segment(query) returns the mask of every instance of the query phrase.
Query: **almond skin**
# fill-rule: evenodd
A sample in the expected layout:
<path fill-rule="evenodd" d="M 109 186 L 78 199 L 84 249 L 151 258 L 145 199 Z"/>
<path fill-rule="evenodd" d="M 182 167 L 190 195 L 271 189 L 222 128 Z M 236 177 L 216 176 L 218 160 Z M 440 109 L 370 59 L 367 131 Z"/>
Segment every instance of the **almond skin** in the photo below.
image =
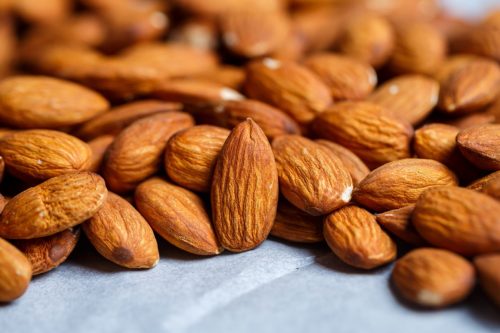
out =
<path fill-rule="evenodd" d="M 255 248 L 265 240 L 271 230 L 276 213 L 278 198 L 278 175 L 272 149 L 264 133 L 253 120 L 249 119 L 234 128 L 225 143 L 219 155 L 214 172 L 211 191 L 211 197 L 213 221 L 218 238 L 223 247 L 233 252 L 241 252 Z"/>
<path fill-rule="evenodd" d="M 492 171 L 500 170 L 500 124 L 488 124 L 469 128 L 461 131 L 456 138 L 458 146 L 463 155 L 471 162 L 479 168 Z"/>
<path fill-rule="evenodd" d="M 348 171 L 341 161 L 324 147 L 304 137 L 292 135 L 283 135 L 273 140 L 272 145 L 277 167 L 281 192 L 286 199 L 300 209 L 314 216 L 324 215 L 347 204 L 350 200 L 353 187 L 352 180 Z"/>
<path fill-rule="evenodd" d="M 114 140 L 115 137 L 112 135 L 103 135 L 95 138 L 89 141 L 88 144 L 92 152 L 91 162 L 90 164 L 89 171 L 95 172 L 99 172 L 103 163 L 105 156 L 107 150 Z"/>
<path fill-rule="evenodd" d="M 474 258 L 474 265 L 478 274 L 479 282 L 481 286 L 488 296 L 500 307 L 500 295 L 498 292 L 500 289 L 500 254 L 486 254 Z"/>
<path fill-rule="evenodd" d="M 466 260 L 460 256 L 446 250 L 427 248 L 420 248 L 412 251 L 397 261 L 392 272 L 392 281 L 397 291 L 403 298 L 412 303 L 420 306 L 434 308 L 445 307 L 460 302 L 468 296 L 474 287 L 475 281 L 475 274 L 473 266 Z"/>
<path fill-rule="evenodd" d="M 37 238 L 52 235 L 81 223 L 95 214 L 102 206 L 106 200 L 107 192 L 104 181 L 99 175 L 88 172 L 66 174 L 52 178 L 17 195 L 8 202 L 3 211 L 0 221 L 0 236 L 9 239 L 26 239 Z"/>
<path fill-rule="evenodd" d="M 109 109 L 109 103 L 98 93 L 74 83 L 44 76 L 12 76 L 0 82 L 0 121 L 13 127 L 22 128 L 54 128 L 78 124 L 83 122 Z"/>
<path fill-rule="evenodd" d="M 27 130 L 13 133 L 0 140 L 0 153 L 4 159 L 7 168 L 10 173 L 24 181 L 39 181 L 67 173 L 79 171 L 84 171 L 90 168 L 92 151 L 88 145 L 75 137 L 62 132 L 50 130 Z"/>
<path fill-rule="evenodd" d="M 499 200 L 500 200 L 500 171 L 496 171 L 474 182 L 468 186 L 468 188 L 487 194 Z"/>
<path fill-rule="evenodd" d="M 10 302 L 22 296 L 25 292 L 31 280 L 32 274 L 32 270 L 31 265 L 27 258 L 15 247 L 6 241 L 0 238 L 0 302 Z"/>
<path fill-rule="evenodd" d="M 385 229 L 394 235 L 406 242 L 413 245 L 419 246 L 425 244 L 425 240 L 419 235 L 413 226 L 411 222 L 411 215 L 414 209 L 414 205 L 409 205 L 404 207 L 392 210 L 387 211 L 376 215 L 377 222 Z"/>
<path fill-rule="evenodd" d="M 496 251 L 500 251 L 500 202 L 484 194 L 472 190 L 455 187 L 435 187 L 422 193 L 417 202 L 412 217 L 412 222 L 419 234 L 431 244 L 443 248 L 465 255 L 472 255 Z"/>
<path fill-rule="evenodd" d="M 155 266 L 159 260 L 158 246 L 152 229 L 143 217 L 129 202 L 117 195 L 110 192 L 103 206 L 95 215 L 82 225 L 84 233 L 96 249 L 102 256 L 118 265 L 129 268 L 151 268 Z"/>
<path fill-rule="evenodd" d="M 49 271 L 57 267 L 67 259 L 74 249 L 80 237 L 80 228 L 71 228 L 49 236 L 40 238 L 21 240 L 17 240 L 14 245 L 27 257 L 32 267 L 32 274 L 35 275 L 41 274 Z"/>
<path fill-rule="evenodd" d="M 125 129 L 117 136 L 108 150 L 105 162 L 103 168 L 103 175 L 106 180 L 108 187 L 112 190 L 120 193 L 132 190 L 143 180 L 157 172 L 160 167 L 162 154 L 169 138 L 177 132 L 194 125 L 194 121 L 191 116 L 185 113 L 177 112 L 167 112 L 141 119 L 131 125 Z"/>
<path fill-rule="evenodd" d="M 135 203 L 139 211 L 157 233 L 173 245 L 188 252 L 199 255 L 215 255 L 223 252 L 217 239 L 204 204 L 200 197 L 192 192 L 175 185 L 169 183 L 159 178 L 152 178 L 138 185 L 135 194 Z"/>
<path fill-rule="evenodd" d="M 364 209 L 354 206 L 346 206 L 332 213 L 326 217 L 324 225 L 324 237 L 332 251 L 343 261 L 348 264 L 355 267 L 365 269 L 372 269 L 387 264 L 395 259 L 397 250 L 395 244 L 387 234 L 378 225 L 374 216 Z"/>
<path fill-rule="evenodd" d="M 314 133 L 320 137 L 337 143 L 349 149 L 364 161 L 368 167 L 373 168 L 394 160 L 410 157 L 410 141 L 413 134 L 413 130 L 410 124 L 388 115 L 384 108 L 375 104 L 366 102 L 344 102 L 335 105 L 317 117 L 312 125 Z"/>
<path fill-rule="evenodd" d="M 229 130 L 209 125 L 202 125 L 189 128 L 182 131 L 173 136 L 167 143 L 164 162 L 166 171 L 171 179 L 178 184 L 193 191 L 208 192 L 211 185 L 213 170 L 219 153 L 230 132 Z"/>
<path fill-rule="evenodd" d="M 445 166 L 437 161 L 424 159 L 405 159 L 388 163 L 374 170 L 362 180 L 355 189 L 353 193 L 353 200 L 370 209 L 379 212 L 400 208 L 415 203 L 423 191 L 430 187 L 451 185 L 457 185 L 457 180 L 454 174 Z"/>
<path fill-rule="evenodd" d="M 243 100 L 245 97 L 235 90 L 224 86 L 218 83 L 200 79 L 185 79 L 181 79 L 171 80 L 158 85 L 152 93 L 157 98 L 171 102 L 177 102 L 191 104 L 217 102 L 229 100 Z"/>
<path fill-rule="evenodd" d="M 290 61 L 271 59 L 273 58 L 265 58 L 264 60 L 252 62 L 247 68 L 247 77 L 245 83 L 245 90 L 249 97 L 268 103 L 286 112 L 301 124 L 306 124 L 312 121 L 315 116 L 326 109 L 332 102 L 328 87 L 311 71 L 305 67 Z"/>

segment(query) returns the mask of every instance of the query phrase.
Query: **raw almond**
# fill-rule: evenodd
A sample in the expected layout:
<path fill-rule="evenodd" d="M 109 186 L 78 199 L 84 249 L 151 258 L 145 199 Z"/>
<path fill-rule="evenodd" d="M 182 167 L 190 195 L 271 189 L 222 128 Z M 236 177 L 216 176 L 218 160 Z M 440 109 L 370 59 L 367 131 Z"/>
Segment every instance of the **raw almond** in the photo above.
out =
<path fill-rule="evenodd" d="M 211 191 L 211 200 L 214 226 L 219 240 L 224 248 L 234 252 L 239 252 L 253 249 L 265 240 L 272 227 L 276 212 L 278 197 L 278 175 L 272 149 L 264 133 L 253 120 L 249 119 L 234 128 L 225 143 L 219 155 L 214 172 Z"/>
<path fill-rule="evenodd" d="M 499 200 L 500 200 L 500 170 L 488 175 L 482 178 L 477 180 L 468 186 L 468 188 L 487 194 Z"/>
<path fill-rule="evenodd" d="M 479 282 L 481 286 L 486 293 L 496 304 L 500 306 L 500 295 L 498 292 L 500 289 L 500 254 L 488 254 L 475 257 L 474 262 L 475 267 L 478 274 Z"/>
<path fill-rule="evenodd" d="M 380 227 L 376 221 L 375 216 L 363 209 L 355 206 L 346 206 L 332 213 L 326 217 L 324 227 L 324 236 L 329 246 L 332 250 L 341 260 L 350 265 L 358 268 L 367 269 L 372 269 L 386 264 L 392 261 L 396 258 L 396 245 L 391 239 Z"/>
<path fill-rule="evenodd" d="M 412 251 L 397 261 L 392 272 L 392 281 L 398 293 L 405 299 L 414 304 L 426 307 L 436 308 L 448 306 L 459 302 L 466 298 L 473 289 L 475 282 L 475 274 L 473 266 L 466 260 L 460 256 L 446 250 L 427 248 L 420 248 Z"/>
<path fill-rule="evenodd" d="M 206 80 L 197 79 L 177 79 L 175 80 L 171 80 L 157 86 L 152 93 L 156 98 L 171 102 L 178 102 L 191 104 L 215 102 L 230 100 L 243 100 L 245 97 L 235 90 L 224 86 L 220 84 Z"/>
<path fill-rule="evenodd" d="M 421 236 L 433 245 L 466 255 L 472 255 L 496 251 L 500 251 L 500 202 L 484 194 L 472 190 L 455 187 L 435 187 L 422 193 L 417 202 L 412 217 L 413 224 Z"/>
<path fill-rule="evenodd" d="M 283 135 L 273 140 L 272 145 L 277 167 L 281 192 L 287 200 L 300 209 L 314 216 L 324 215 L 347 204 L 350 200 L 353 187 L 352 180 L 348 171 L 341 161 L 324 147 L 304 137 L 293 135 Z"/>
<path fill-rule="evenodd" d="M 119 196 L 110 192 L 103 206 L 95 215 L 82 225 L 85 234 L 90 241 L 99 253 L 109 260 L 121 266 L 129 268 L 151 268 L 155 266 L 159 260 L 158 246 L 153 231 L 141 214 L 128 202 Z"/>
<path fill-rule="evenodd" d="M 113 142 L 115 137 L 112 135 L 103 135 L 95 138 L 88 142 L 88 145 L 92 151 L 92 155 L 90 164 L 89 171 L 96 172 L 100 172 L 102 164 L 104 160 L 105 154 L 108 148 Z"/>
<path fill-rule="evenodd" d="M 409 205 L 404 207 L 392 210 L 387 211 L 376 215 L 377 222 L 385 229 L 394 235 L 406 242 L 410 244 L 419 246 L 425 244 L 425 240 L 419 235 L 413 226 L 411 222 L 411 215 L 414 209 L 414 205 Z"/>
<path fill-rule="evenodd" d="M 26 239 L 37 238 L 52 235 L 81 223 L 95 214 L 102 206 L 106 200 L 107 192 L 104 181 L 99 175 L 88 172 L 66 174 L 52 178 L 17 195 L 8 202 L 2 213 L 0 221 L 0 233 L 1 237 L 12 239 Z"/>
<path fill-rule="evenodd" d="M 22 296 L 25 292 L 31 280 L 32 272 L 31 265 L 27 258 L 15 247 L 0 237 L 0 302 L 10 302 Z"/>
<path fill-rule="evenodd" d="M 500 170 L 500 124 L 490 124 L 473 127 L 463 130 L 457 135 L 456 140 L 459 148 L 462 153 L 468 160 L 481 169 L 490 170 Z"/>
<path fill-rule="evenodd" d="M 152 178 L 140 184 L 137 188 L 135 194 L 135 202 L 139 211 L 158 234 L 175 246 L 188 252 L 199 255 L 215 255 L 222 252 L 221 247 L 216 237 L 208 214 L 201 198 L 192 192 L 178 186 L 169 183 L 159 178 Z"/>
<path fill-rule="evenodd" d="M 182 131 L 173 136 L 167 143 L 164 162 L 166 171 L 171 179 L 178 184 L 188 189 L 195 191 L 208 192 L 211 185 L 213 170 L 219 153 L 230 132 L 229 130 L 209 125 L 201 125 L 189 128 Z"/>
<path fill-rule="evenodd" d="M 217 83 L 226 87 L 239 91 L 243 84 L 245 80 L 245 72 L 242 68 L 234 66 L 226 65 L 222 65 L 208 72 L 200 74 L 194 77 L 197 79 L 207 80 L 212 82 Z"/>

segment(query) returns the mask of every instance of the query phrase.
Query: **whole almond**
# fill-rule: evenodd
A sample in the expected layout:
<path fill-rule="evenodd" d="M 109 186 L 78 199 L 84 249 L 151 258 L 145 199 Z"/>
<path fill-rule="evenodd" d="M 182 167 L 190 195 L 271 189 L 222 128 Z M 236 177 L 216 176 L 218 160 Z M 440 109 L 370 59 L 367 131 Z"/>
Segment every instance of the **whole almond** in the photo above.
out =
<path fill-rule="evenodd" d="M 137 188 L 135 194 L 135 203 L 139 211 L 158 234 L 175 246 L 188 252 L 199 255 L 215 255 L 221 253 L 222 250 L 215 234 L 203 201 L 200 197 L 190 191 L 175 185 L 169 183 L 159 178 L 152 178 L 140 184 Z"/>
<path fill-rule="evenodd" d="M 377 222 L 385 229 L 394 235 L 406 242 L 410 244 L 419 246 L 420 245 L 425 244 L 425 240 L 419 235 L 413 226 L 411 222 L 411 215 L 414 209 L 414 205 L 409 205 L 404 207 L 392 210 L 387 211 L 376 215 Z"/>
<path fill-rule="evenodd" d="M 101 255 L 118 265 L 129 268 L 151 268 L 155 266 L 159 260 L 158 246 L 153 231 L 141 214 L 127 201 L 119 196 L 110 192 L 102 208 L 91 218 L 82 225 L 84 233 L 96 249 Z"/>
<path fill-rule="evenodd" d="M 74 249 L 80 237 L 80 228 L 71 228 L 49 236 L 38 238 L 22 240 L 17 240 L 14 245 L 27 257 L 32 267 L 32 274 L 35 275 L 41 274 L 49 271 L 57 267 L 67 259 Z"/>
<path fill-rule="evenodd" d="M 454 54 L 456 55 L 451 55 L 445 60 L 437 71 L 433 73 L 433 77 L 441 84 L 445 83 L 453 73 L 459 70 L 464 67 L 472 61 L 480 59 L 487 59 L 483 58 L 473 55 L 469 54 Z"/>
<path fill-rule="evenodd" d="M 159 170 L 161 163 L 161 158 L 168 139 L 177 132 L 194 125 L 194 121 L 191 116 L 185 113 L 177 112 L 166 112 L 147 117 L 139 120 L 129 126 L 125 129 L 117 136 L 108 150 L 105 162 L 103 168 L 103 175 L 106 180 L 108 187 L 115 192 L 125 192 L 134 189 L 139 183 Z"/>
<path fill-rule="evenodd" d="M 273 140 L 272 146 L 276 161 L 281 192 L 286 199 L 300 209 L 314 216 L 324 215 L 347 204 L 350 200 L 353 187 L 350 175 L 343 163 L 326 148 L 304 137 L 293 135 L 283 135 Z"/>
<path fill-rule="evenodd" d="M 265 240 L 271 229 L 275 218 L 278 198 L 278 176 L 274 156 L 270 145 L 264 133 L 253 120 L 249 119 L 234 128 L 225 143 L 219 155 L 214 172 L 211 191 L 211 197 L 213 221 L 218 238 L 224 248 L 234 252 L 241 252 L 255 248 Z"/>
<path fill-rule="evenodd" d="M 27 258 L 15 247 L 0 237 L 0 302 L 10 302 L 22 296 L 25 292 L 31 280 L 32 274 L 32 270 L 31 265 Z"/>
<path fill-rule="evenodd" d="M 235 90 L 224 86 L 220 84 L 206 80 L 200 79 L 177 79 L 175 80 L 171 80 L 156 86 L 154 91 L 151 93 L 157 98 L 171 102 L 177 102 L 190 104 L 205 103 L 212 103 L 230 100 L 243 100 L 245 97 Z"/>
<path fill-rule="evenodd" d="M 8 171 L 15 176 L 25 181 L 39 181 L 67 173 L 79 171 L 84 171 L 90 168 L 92 152 L 88 145 L 75 137 L 62 132 L 50 130 L 26 130 L 13 133 L 0 140 L 0 152 L 5 162 Z"/>
<path fill-rule="evenodd" d="M 17 195 L 8 202 L 2 213 L 0 221 L 0 233 L 1 237 L 12 239 L 26 239 L 37 238 L 52 235 L 81 223 L 95 214 L 102 206 L 106 200 L 107 192 L 104 181 L 99 175 L 88 172 L 66 174 L 52 178 Z"/>
<path fill-rule="evenodd" d="M 358 268 L 367 269 L 372 269 L 387 264 L 395 259 L 397 250 L 395 244 L 391 239 L 380 227 L 377 223 L 375 218 L 372 214 L 365 210 L 356 206 L 346 206 L 332 213 L 326 217 L 324 225 L 324 236 L 329 246 L 332 250 L 341 260 L 350 265 Z"/>
<path fill-rule="evenodd" d="M 466 298 L 473 289 L 475 282 L 475 274 L 473 266 L 466 260 L 460 256 L 446 250 L 427 248 L 420 248 L 412 251 L 397 261 L 392 272 L 392 281 L 398 293 L 405 299 L 410 302 L 421 306 L 435 308 L 448 306 L 459 302 Z"/>
<path fill-rule="evenodd" d="M 90 164 L 89 171 L 95 172 L 99 172 L 103 163 L 105 156 L 107 150 L 114 140 L 115 137 L 112 135 L 103 135 L 95 138 L 89 141 L 88 144 L 92 152 L 91 162 Z"/>
<path fill-rule="evenodd" d="M 54 128 L 71 125 L 79 124 L 107 110 L 110 104 L 99 94 L 75 83 L 42 76 L 12 76 L 0 82 L 0 121 L 11 126 L 21 128 Z"/>
<path fill-rule="evenodd" d="M 211 186 L 213 170 L 219 153 L 230 132 L 229 130 L 209 125 L 201 125 L 189 128 L 182 131 L 173 136 L 167 143 L 164 162 L 166 171 L 171 179 L 178 184 L 188 189 L 195 191 L 208 192 Z"/>
<path fill-rule="evenodd" d="M 497 254 L 489 254 L 478 256 L 474 258 L 474 263 L 476 270 L 478 274 L 479 282 L 481 286 L 486 293 L 496 304 L 500 306 L 500 295 L 498 292 L 500 289 L 500 254 L 496 253 Z"/>
<path fill-rule="evenodd" d="M 388 115 L 386 109 L 373 103 L 363 102 L 344 102 L 335 105 L 317 117 L 312 125 L 314 133 L 320 137 L 337 143 L 349 149 L 365 162 L 371 168 L 376 167 L 388 162 L 404 158 L 410 157 L 410 142 L 413 134 L 413 130 L 410 124 Z"/>
<path fill-rule="evenodd" d="M 422 193 L 417 202 L 412 217 L 412 223 L 423 238 L 433 245 L 466 255 L 472 255 L 496 251 L 500 251 L 500 202 L 484 194 L 472 190 L 455 187 L 435 187 Z"/>
<path fill-rule="evenodd" d="M 431 187 L 438 186 L 457 185 L 457 180 L 454 174 L 445 166 L 437 161 L 425 159 L 404 159 L 388 163 L 374 170 L 363 179 L 354 190 L 352 199 L 369 209 L 379 212 L 400 208 L 415 203 L 422 192 Z"/>
<path fill-rule="evenodd" d="M 462 130 L 457 136 L 456 139 L 458 146 L 463 155 L 471 162 L 479 168 L 487 170 L 500 170 L 500 124 L 490 124 L 486 125 L 478 126 Z"/>
<path fill-rule="evenodd" d="M 265 58 L 264 60 L 252 62 L 247 68 L 247 76 L 245 84 L 245 90 L 249 97 L 260 100 L 275 106 L 286 112 L 301 124 L 306 124 L 312 121 L 315 115 L 323 111 L 330 105 L 332 101 L 328 87 L 311 71 L 305 67 L 290 61 L 285 61 L 269 58 Z"/>

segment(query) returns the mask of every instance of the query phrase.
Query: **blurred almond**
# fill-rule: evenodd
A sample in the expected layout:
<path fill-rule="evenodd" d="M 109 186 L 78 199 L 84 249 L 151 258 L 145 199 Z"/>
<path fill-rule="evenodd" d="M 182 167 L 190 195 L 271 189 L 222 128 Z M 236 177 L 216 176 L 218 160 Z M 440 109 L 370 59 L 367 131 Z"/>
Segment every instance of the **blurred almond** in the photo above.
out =
<path fill-rule="evenodd" d="M 477 180 L 469 185 L 468 188 L 487 194 L 499 200 L 500 200 L 500 171 L 497 171 Z"/>
<path fill-rule="evenodd" d="M 377 222 L 385 229 L 400 239 L 412 245 L 419 246 L 425 244 L 425 240 L 419 235 L 413 226 L 411 222 L 411 215 L 414 209 L 414 205 L 409 205 L 404 207 L 387 211 L 376 215 Z"/>
<path fill-rule="evenodd" d="M 114 135 L 103 135 L 95 138 L 88 142 L 88 146 L 89 146 L 92 152 L 91 162 L 90 164 L 89 171 L 96 172 L 100 172 L 101 167 L 105 157 L 105 153 L 114 140 Z"/>
<path fill-rule="evenodd" d="M 245 97 L 235 90 L 229 88 L 217 83 L 206 80 L 198 79 L 177 79 L 169 81 L 157 86 L 152 93 L 154 97 L 170 102 L 193 103 L 203 103 L 224 101 L 237 100 L 243 100 Z"/>
<path fill-rule="evenodd" d="M 460 131 L 456 139 L 459 148 L 462 153 L 468 160 L 481 169 L 490 170 L 500 170 L 500 124 L 489 124 L 480 126 L 473 127 Z"/>
<path fill-rule="evenodd" d="M 492 254 L 482 255 L 474 258 L 474 265 L 478 274 L 479 282 L 481 286 L 486 293 L 496 304 L 500 306 L 500 295 L 497 290 L 500 290 L 500 254 L 496 253 L 497 254 Z"/>
<path fill-rule="evenodd" d="M 15 247 L 0 237 L 0 302 L 10 302 L 22 296 L 26 291 L 31 280 L 32 274 L 31 264 L 26 257 Z"/>

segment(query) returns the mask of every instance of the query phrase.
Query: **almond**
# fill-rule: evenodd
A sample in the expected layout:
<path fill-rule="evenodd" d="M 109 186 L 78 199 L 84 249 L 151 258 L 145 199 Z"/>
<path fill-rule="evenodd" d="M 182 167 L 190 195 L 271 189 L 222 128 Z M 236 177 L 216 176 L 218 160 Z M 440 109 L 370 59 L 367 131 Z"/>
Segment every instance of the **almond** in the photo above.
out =
<path fill-rule="evenodd" d="M 485 125 L 468 128 L 463 130 L 457 135 L 456 140 L 459 148 L 462 153 L 468 160 L 481 169 L 490 170 L 500 170 L 500 124 L 488 124 L 490 125 Z"/>
<path fill-rule="evenodd" d="M 124 192 L 132 190 L 142 181 L 155 173 L 159 170 L 161 163 L 161 158 L 168 139 L 177 132 L 194 125 L 194 121 L 191 116 L 185 113 L 177 112 L 167 112 L 158 114 L 141 119 L 132 124 L 122 131 L 115 139 L 109 148 L 103 168 L 103 175 L 106 180 L 108 187 L 115 192 Z"/>
<path fill-rule="evenodd" d="M 328 87 L 311 71 L 305 67 L 291 61 L 282 60 L 278 60 L 270 58 L 265 58 L 264 60 L 252 62 L 247 68 L 247 76 L 245 84 L 245 90 L 249 97 L 263 101 L 277 107 L 286 112 L 301 124 L 306 124 L 312 121 L 316 114 L 325 110 L 332 102 Z"/>
<path fill-rule="evenodd" d="M 230 132 L 229 130 L 213 126 L 205 125 L 200 125 L 189 128 L 182 131 L 173 136 L 167 143 L 164 162 L 166 171 L 171 179 L 178 184 L 188 189 L 195 191 L 208 192 L 211 185 L 213 170 L 219 153 Z"/>
<path fill-rule="evenodd" d="M 199 255 L 215 255 L 221 253 L 222 250 L 216 237 L 208 214 L 201 198 L 192 192 L 175 185 L 169 183 L 159 178 L 152 178 L 140 184 L 137 188 L 135 194 L 135 202 L 138 209 L 154 230 L 170 243 L 175 246 L 188 252 Z"/>
<path fill-rule="evenodd" d="M 26 239 L 37 238 L 52 235 L 81 223 L 95 214 L 102 206 L 106 200 L 107 192 L 104 181 L 100 176 L 89 172 L 79 172 L 66 174 L 52 178 L 17 195 L 8 202 L 2 213 L 0 221 L 0 236 L 12 239 Z"/>
<path fill-rule="evenodd" d="M 414 205 L 409 205 L 404 207 L 392 210 L 387 211 L 376 215 L 377 222 L 385 229 L 394 235 L 406 242 L 413 245 L 419 246 L 425 244 L 425 240 L 419 235 L 413 226 L 411 222 L 411 215 L 414 209 Z"/>
<path fill-rule="evenodd" d="M 456 127 L 460 129 L 465 129 L 471 127 L 493 123 L 498 123 L 495 115 L 488 112 L 473 112 L 475 113 L 466 114 L 456 117 L 443 119 L 443 123 Z"/>
<path fill-rule="evenodd" d="M 416 204 L 412 217 L 413 224 L 421 236 L 433 245 L 466 255 L 472 255 L 496 251 L 500 251 L 500 202 L 484 194 L 479 193 L 472 190 L 455 187 L 436 187 L 423 192 Z"/>
<path fill-rule="evenodd" d="M 104 257 L 118 265 L 129 268 L 151 268 L 155 266 L 159 260 L 158 246 L 153 231 L 141 214 L 128 202 L 119 196 L 110 192 L 103 206 L 95 215 L 82 225 L 84 233 L 99 253 Z"/>
<path fill-rule="evenodd" d="M 374 216 L 364 209 L 354 206 L 346 206 L 332 213 L 326 217 L 324 227 L 324 236 L 329 246 L 332 250 L 341 260 L 350 265 L 358 268 L 367 269 L 372 269 L 386 264 L 392 261 L 396 258 L 396 245 L 386 233 L 378 225 Z"/>
<path fill-rule="evenodd" d="M 171 80 L 157 86 L 152 93 L 156 98 L 171 102 L 178 102 L 191 104 L 202 103 L 217 102 L 229 100 L 243 100 L 245 97 L 235 90 L 224 86 L 220 84 L 200 79 L 177 79 L 175 80 Z"/>
<path fill-rule="evenodd" d="M 457 54 L 450 56 L 445 60 L 437 71 L 433 73 L 433 77 L 441 84 L 445 83 L 453 73 L 459 70 L 464 67 L 472 61 L 482 58 L 469 54 Z"/>
<path fill-rule="evenodd" d="M 234 128 L 225 143 L 219 155 L 214 172 L 211 191 L 211 200 L 214 226 L 219 240 L 224 248 L 234 252 L 239 252 L 253 249 L 265 240 L 272 227 L 276 212 L 278 197 L 278 175 L 272 150 L 270 145 L 264 133 L 253 120 L 249 119 Z"/>
<path fill-rule="evenodd" d="M 6 241 L 0 238 L 0 302 L 10 302 L 22 296 L 25 292 L 31 280 L 32 274 L 31 264 L 23 254 L 23 253 Z"/>
<path fill-rule="evenodd" d="M 272 145 L 277 167 L 281 192 L 287 200 L 303 211 L 315 216 L 327 214 L 347 204 L 350 200 L 353 187 L 352 180 L 348 171 L 341 161 L 324 147 L 304 137 L 293 135 L 283 135 L 273 140 Z"/>
<path fill-rule="evenodd" d="M 8 171 L 15 176 L 25 181 L 31 181 L 44 180 L 67 173 L 79 171 L 84 171 L 90 169 L 92 151 L 88 145 L 75 137 L 61 132 L 50 130 L 27 130 L 13 133 L 0 140 L 0 153 L 3 157 Z"/>
<path fill-rule="evenodd" d="M 363 179 L 354 190 L 353 195 L 353 200 L 370 209 L 379 212 L 400 208 L 415 203 L 422 192 L 431 187 L 438 186 L 453 185 L 457 185 L 457 180 L 454 174 L 445 166 L 437 161 L 425 159 L 415 159 L 404 159 L 388 163 L 374 170 Z"/>
<path fill-rule="evenodd" d="M 410 141 L 413 134 L 413 130 L 410 124 L 388 115 L 386 109 L 373 103 L 363 102 L 344 102 L 335 105 L 317 117 L 312 125 L 313 131 L 320 137 L 337 143 L 349 149 L 359 157 L 370 167 L 376 167 L 388 162 L 404 158 L 410 157 Z"/>
<path fill-rule="evenodd" d="M 426 307 L 434 308 L 445 307 L 460 302 L 468 296 L 474 287 L 475 281 L 475 274 L 473 266 L 466 260 L 460 256 L 446 250 L 427 248 L 420 248 L 412 251 L 397 261 L 392 272 L 392 281 L 398 293 L 405 299 L 414 304 Z"/>
<path fill-rule="evenodd" d="M 496 304 L 500 306 L 500 295 L 497 290 L 500 290 L 500 254 L 488 254 L 486 255 L 482 255 L 474 258 L 474 263 L 476 270 L 478 274 L 479 281 L 481 286 L 486 293 Z"/>
<path fill-rule="evenodd" d="M 245 80 L 245 72 L 242 68 L 234 66 L 227 65 L 223 65 L 205 73 L 202 73 L 194 77 L 197 79 L 206 80 L 217 83 L 226 87 L 239 91 L 243 84 Z"/>
<path fill-rule="evenodd" d="M 17 240 L 15 243 L 16 247 L 27 257 L 32 267 L 32 274 L 35 275 L 41 274 L 49 271 L 57 267 L 66 260 L 74 249 L 80 237 L 80 232 L 79 228 L 71 228 L 49 236 L 38 238 L 22 240 Z"/>
<path fill-rule="evenodd" d="M 106 151 L 113 142 L 115 137 L 112 135 L 103 135 L 95 138 L 88 142 L 88 145 L 92 151 L 92 155 L 90 164 L 89 171 L 95 172 L 99 172 L 103 163 Z"/>
<path fill-rule="evenodd" d="M 468 186 L 468 188 L 487 194 L 499 200 L 500 200 L 500 170 L 488 175 L 482 178 L 477 180 Z"/>

